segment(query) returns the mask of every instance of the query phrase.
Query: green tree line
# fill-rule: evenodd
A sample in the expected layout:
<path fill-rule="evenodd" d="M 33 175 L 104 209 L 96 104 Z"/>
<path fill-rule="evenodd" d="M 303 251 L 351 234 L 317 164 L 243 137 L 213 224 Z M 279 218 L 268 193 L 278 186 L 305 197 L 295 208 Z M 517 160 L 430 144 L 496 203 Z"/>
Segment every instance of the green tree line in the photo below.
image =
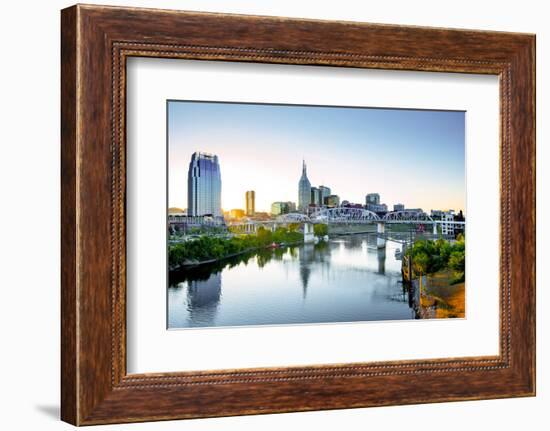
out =
<path fill-rule="evenodd" d="M 202 236 L 196 239 L 172 245 L 169 246 L 169 266 L 174 267 L 181 265 L 187 261 L 203 261 L 217 259 L 251 250 L 265 247 L 273 243 L 295 243 L 303 240 L 302 234 L 296 230 L 289 228 L 279 227 L 273 232 L 261 226 L 254 235 L 241 235 L 228 238 L 223 238 L 208 236 Z"/>
<path fill-rule="evenodd" d="M 453 283 L 458 283 L 464 281 L 465 273 L 465 239 L 463 235 L 459 234 L 455 242 L 451 244 L 450 242 L 443 239 L 438 239 L 437 241 L 425 240 L 419 240 L 415 241 L 412 247 L 407 250 L 406 254 L 412 258 L 413 270 L 417 276 L 434 273 L 447 268 L 453 270 L 454 276 Z"/>

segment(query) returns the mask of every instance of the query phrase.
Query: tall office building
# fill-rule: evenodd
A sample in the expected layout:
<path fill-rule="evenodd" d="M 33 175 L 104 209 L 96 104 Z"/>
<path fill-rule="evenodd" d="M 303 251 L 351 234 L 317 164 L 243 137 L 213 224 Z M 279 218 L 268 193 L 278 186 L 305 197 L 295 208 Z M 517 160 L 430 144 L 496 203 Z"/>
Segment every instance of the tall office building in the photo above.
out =
<path fill-rule="evenodd" d="M 311 184 L 307 177 L 307 173 L 305 161 L 303 161 L 302 175 L 299 181 L 298 200 L 298 210 L 301 212 L 306 212 L 311 202 Z"/>
<path fill-rule="evenodd" d="M 217 217 L 222 217 L 221 202 L 221 173 L 217 155 L 199 152 L 194 152 L 189 165 L 188 176 L 188 215 L 195 216 L 211 215 Z"/>
<path fill-rule="evenodd" d="M 249 216 L 253 216 L 255 213 L 255 191 L 251 190 L 252 191 L 246 191 L 245 197 L 246 205 L 246 215 Z"/>
<path fill-rule="evenodd" d="M 320 200 L 320 204 L 322 205 L 326 205 L 326 198 L 331 195 L 331 190 L 329 187 L 322 185 L 319 186 Z"/>
<path fill-rule="evenodd" d="M 366 195 L 366 203 L 367 205 L 371 204 L 378 205 L 380 204 L 380 195 L 377 193 L 370 193 Z"/>
<path fill-rule="evenodd" d="M 310 203 L 316 206 L 321 206 L 322 204 L 321 194 L 319 188 L 315 187 L 311 187 L 311 201 Z"/>

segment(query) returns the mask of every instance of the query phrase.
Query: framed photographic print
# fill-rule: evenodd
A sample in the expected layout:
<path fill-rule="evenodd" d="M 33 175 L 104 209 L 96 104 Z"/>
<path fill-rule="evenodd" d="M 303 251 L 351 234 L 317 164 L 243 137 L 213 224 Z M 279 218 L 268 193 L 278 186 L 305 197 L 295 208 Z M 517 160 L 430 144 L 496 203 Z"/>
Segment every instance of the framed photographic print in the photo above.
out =
<path fill-rule="evenodd" d="M 390 405 L 535 395 L 535 125 L 534 35 L 79 5 L 62 10 L 62 420 L 78 425 Z"/>

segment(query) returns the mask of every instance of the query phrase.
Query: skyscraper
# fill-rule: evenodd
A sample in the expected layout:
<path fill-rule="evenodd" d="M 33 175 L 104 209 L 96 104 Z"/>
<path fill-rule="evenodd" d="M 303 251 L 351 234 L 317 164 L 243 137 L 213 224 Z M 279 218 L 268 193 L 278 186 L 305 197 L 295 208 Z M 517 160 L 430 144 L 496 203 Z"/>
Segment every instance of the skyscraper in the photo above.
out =
<path fill-rule="evenodd" d="M 298 210 L 301 212 L 307 212 L 308 207 L 311 202 L 311 184 L 307 177 L 307 174 L 305 161 L 303 161 L 302 175 L 299 181 L 298 200 Z"/>
<path fill-rule="evenodd" d="M 222 216 L 221 203 L 221 176 L 219 163 L 217 155 L 199 152 L 194 152 L 189 165 L 188 176 L 188 215 L 195 216 L 211 215 L 217 217 Z"/>
<path fill-rule="evenodd" d="M 325 201 L 327 197 L 331 195 L 331 191 L 330 187 L 324 186 L 325 185 L 320 185 L 319 187 L 320 199 L 320 203 L 321 205 L 325 205 L 326 203 Z"/>
<path fill-rule="evenodd" d="M 246 205 L 246 215 L 249 216 L 253 216 L 255 213 L 255 191 L 251 190 L 252 191 L 246 191 L 245 197 Z"/>
<path fill-rule="evenodd" d="M 316 206 L 321 206 L 322 204 L 321 194 L 319 188 L 315 187 L 311 187 L 311 204 L 315 205 Z"/>
<path fill-rule="evenodd" d="M 380 203 L 380 195 L 377 193 L 370 193 L 366 195 L 366 202 L 367 206 L 369 204 L 379 205 Z"/>

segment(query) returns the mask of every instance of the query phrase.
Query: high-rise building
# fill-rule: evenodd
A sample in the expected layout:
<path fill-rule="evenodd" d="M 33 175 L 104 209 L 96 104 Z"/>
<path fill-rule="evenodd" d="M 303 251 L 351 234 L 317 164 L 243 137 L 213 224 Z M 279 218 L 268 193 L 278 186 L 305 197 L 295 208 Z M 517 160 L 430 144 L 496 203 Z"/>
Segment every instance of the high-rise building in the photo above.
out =
<path fill-rule="evenodd" d="M 311 202 L 311 184 L 307 176 L 306 165 L 304 160 L 303 162 L 302 175 L 299 181 L 298 200 L 298 210 L 301 212 L 306 212 Z"/>
<path fill-rule="evenodd" d="M 320 189 L 316 187 L 311 187 L 311 204 L 316 206 L 320 206 L 322 205 L 322 201 L 321 196 Z"/>
<path fill-rule="evenodd" d="M 199 152 L 194 152 L 189 165 L 188 176 L 188 215 L 195 216 L 211 215 L 215 217 L 222 217 L 221 200 L 221 173 L 217 155 Z"/>
<path fill-rule="evenodd" d="M 325 205 L 326 203 L 325 201 L 327 197 L 331 195 L 331 190 L 329 187 L 322 185 L 319 186 L 320 195 L 320 199 L 321 205 Z"/>
<path fill-rule="evenodd" d="M 398 203 L 393 205 L 393 211 L 404 211 L 405 209 L 405 205 L 400 203 Z"/>
<path fill-rule="evenodd" d="M 252 191 L 246 191 L 245 197 L 246 205 L 246 215 L 249 216 L 253 216 L 255 213 L 255 191 L 251 190 Z"/>
<path fill-rule="evenodd" d="M 371 204 L 378 205 L 380 204 L 380 195 L 377 193 L 370 193 L 366 195 L 366 203 L 367 205 Z"/>

